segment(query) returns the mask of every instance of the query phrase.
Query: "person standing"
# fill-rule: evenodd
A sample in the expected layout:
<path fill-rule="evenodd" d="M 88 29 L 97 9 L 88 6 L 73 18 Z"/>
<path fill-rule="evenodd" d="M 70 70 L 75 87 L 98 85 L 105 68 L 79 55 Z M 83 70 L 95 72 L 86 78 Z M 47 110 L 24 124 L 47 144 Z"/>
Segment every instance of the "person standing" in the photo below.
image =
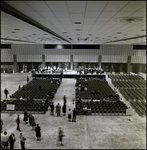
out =
<path fill-rule="evenodd" d="M 14 146 L 14 143 L 16 140 L 14 133 L 10 133 L 12 134 L 9 136 L 10 150 L 13 150 Z"/>
<path fill-rule="evenodd" d="M 71 113 L 72 113 L 70 108 L 69 107 L 68 114 L 68 121 L 71 121 Z"/>
<path fill-rule="evenodd" d="M 67 102 L 66 98 L 66 95 L 64 95 L 63 98 L 63 103 L 65 106 Z"/>
<path fill-rule="evenodd" d="M 64 104 L 62 108 L 63 113 L 64 117 L 66 114 L 66 104 Z"/>
<path fill-rule="evenodd" d="M 27 75 L 27 83 L 29 83 L 29 77 Z"/>
<path fill-rule="evenodd" d="M 3 122 L 1 118 L 1 124 L 0 129 L 2 134 L 2 130 Z"/>
<path fill-rule="evenodd" d="M 5 150 L 6 148 L 7 150 L 8 146 L 9 143 L 8 142 L 9 138 L 6 131 L 5 130 L 4 134 L 1 135 L 2 144 Z"/>
<path fill-rule="evenodd" d="M 50 105 L 51 110 L 51 114 L 53 117 L 54 113 L 54 105 L 52 101 Z"/>
<path fill-rule="evenodd" d="M 19 84 L 18 89 L 19 90 L 21 90 L 21 86 Z"/>
<path fill-rule="evenodd" d="M 56 105 L 56 110 L 57 116 L 60 116 L 60 113 L 61 107 L 59 103 Z"/>
<path fill-rule="evenodd" d="M 58 134 L 57 146 L 58 146 L 58 142 L 61 142 L 62 147 L 63 145 L 63 136 L 66 136 L 63 134 L 63 130 L 61 128 L 60 126 Z"/>
<path fill-rule="evenodd" d="M 76 122 L 76 109 L 74 107 L 73 111 L 73 115 L 72 122 Z"/>
<path fill-rule="evenodd" d="M 41 141 L 41 129 L 38 123 L 35 129 L 37 140 L 38 142 L 38 140 Z"/>
<path fill-rule="evenodd" d="M 7 95 L 9 94 L 9 90 L 8 92 L 7 88 L 5 88 L 4 93 L 6 97 L 7 100 Z"/>
<path fill-rule="evenodd" d="M 19 123 L 20 125 L 20 122 L 19 113 L 16 119 L 17 127 L 16 129 L 19 131 L 21 131 L 20 128 Z"/>
<path fill-rule="evenodd" d="M 28 118 L 28 113 L 25 109 L 23 121 L 26 123 L 24 124 L 27 124 Z"/>
<path fill-rule="evenodd" d="M 29 116 L 29 123 L 31 127 L 32 121 L 32 115 L 30 111 Z"/>
<path fill-rule="evenodd" d="M 21 134 L 23 133 L 20 133 L 20 143 L 22 150 L 25 150 L 25 142 L 26 138 Z"/>

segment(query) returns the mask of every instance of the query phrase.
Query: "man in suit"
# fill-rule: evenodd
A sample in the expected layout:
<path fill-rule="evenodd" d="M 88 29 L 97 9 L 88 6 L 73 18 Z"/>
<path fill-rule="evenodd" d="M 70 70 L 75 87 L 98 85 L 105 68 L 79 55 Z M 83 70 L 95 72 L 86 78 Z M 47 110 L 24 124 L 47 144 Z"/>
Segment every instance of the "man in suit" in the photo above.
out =
<path fill-rule="evenodd" d="M 12 134 L 9 136 L 10 150 L 13 150 L 14 146 L 14 143 L 16 139 L 15 140 L 15 136 L 14 133 L 10 133 Z"/>
<path fill-rule="evenodd" d="M 9 94 L 9 90 L 8 92 L 7 88 L 5 88 L 4 93 L 6 97 L 7 100 L 7 95 Z"/>
<path fill-rule="evenodd" d="M 16 130 L 17 129 L 18 131 L 22 131 L 20 129 L 19 123 L 20 125 L 20 122 L 19 113 L 18 116 L 16 120 L 17 126 Z"/>
<path fill-rule="evenodd" d="M 57 116 L 60 116 L 60 113 L 61 107 L 59 103 L 56 105 L 56 110 Z"/>

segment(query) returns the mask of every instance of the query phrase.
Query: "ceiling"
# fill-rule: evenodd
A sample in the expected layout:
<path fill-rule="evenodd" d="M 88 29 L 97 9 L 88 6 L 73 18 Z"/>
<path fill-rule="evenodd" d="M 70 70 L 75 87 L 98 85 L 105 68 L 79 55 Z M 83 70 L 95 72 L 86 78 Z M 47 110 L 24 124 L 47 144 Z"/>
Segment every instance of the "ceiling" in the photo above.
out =
<path fill-rule="evenodd" d="M 146 44 L 146 1 L 2 1 L 19 11 L 21 15 L 24 14 L 37 24 L 44 28 L 44 30 L 15 17 L 1 10 L 1 43 L 15 43 L 23 44 L 27 43 L 32 44 L 32 43 L 37 44 Z"/>

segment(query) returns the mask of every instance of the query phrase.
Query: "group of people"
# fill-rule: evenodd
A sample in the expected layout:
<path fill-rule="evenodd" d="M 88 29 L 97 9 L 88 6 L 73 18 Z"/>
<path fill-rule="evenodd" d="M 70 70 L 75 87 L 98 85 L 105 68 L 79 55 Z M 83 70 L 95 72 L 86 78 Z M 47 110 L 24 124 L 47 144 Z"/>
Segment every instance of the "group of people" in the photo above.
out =
<path fill-rule="evenodd" d="M 76 122 L 76 109 L 74 108 L 72 112 L 71 108 L 69 108 L 68 111 L 68 121 Z M 51 101 L 50 106 L 51 110 L 50 108 L 51 112 L 51 115 L 54 115 L 54 108 L 56 108 L 57 117 L 58 116 L 60 116 L 61 111 L 61 107 L 59 103 L 55 106 L 57 107 L 54 107 L 54 103 L 52 102 Z M 64 95 L 63 98 L 63 105 L 62 110 L 64 117 L 66 114 L 66 106 L 67 100 L 66 99 L 66 95 Z"/>
<path fill-rule="evenodd" d="M 15 134 L 13 133 L 10 134 L 12 135 L 8 136 L 7 131 L 2 132 L 2 128 L 3 122 L 1 118 L 1 131 L 2 143 L 1 143 L 3 148 L 6 149 L 8 148 L 10 142 L 10 149 L 13 150 L 15 141 L 16 141 Z M 32 125 L 32 131 L 33 129 L 36 133 L 37 140 L 39 140 L 40 142 L 41 138 L 41 129 L 38 123 L 37 125 L 35 122 L 35 119 L 33 115 L 30 112 L 28 116 L 28 112 L 26 110 L 24 113 L 23 122 L 24 120 L 26 126 L 27 122 L 29 117 L 29 123 L 31 127 Z M 20 132 L 20 143 L 22 150 L 25 150 L 25 142 L 26 138 L 23 136 L 22 132 Z M 16 130 L 21 131 L 20 129 L 20 118 L 18 113 L 16 120 L 15 120 L 17 124 L 17 126 Z"/>
<path fill-rule="evenodd" d="M 14 146 L 14 142 L 16 141 L 15 135 L 16 134 L 12 133 L 9 135 L 8 136 L 7 131 L 3 131 L 5 132 L 1 134 L 2 147 L 5 149 L 7 149 L 9 145 L 10 142 L 10 150 L 13 150 Z"/>

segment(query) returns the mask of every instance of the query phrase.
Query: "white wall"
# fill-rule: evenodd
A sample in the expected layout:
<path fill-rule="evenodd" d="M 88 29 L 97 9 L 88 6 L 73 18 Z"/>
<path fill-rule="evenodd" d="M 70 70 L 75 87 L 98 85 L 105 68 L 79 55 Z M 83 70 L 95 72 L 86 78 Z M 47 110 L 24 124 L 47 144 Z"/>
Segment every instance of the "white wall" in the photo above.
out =
<path fill-rule="evenodd" d="M 42 55 L 45 55 L 45 58 L 46 62 L 53 62 L 51 61 L 58 62 L 65 62 L 70 61 L 70 55 L 73 55 L 73 61 L 76 62 L 98 62 L 98 56 L 101 55 L 102 57 L 102 62 L 106 62 L 108 63 L 110 62 L 127 63 L 127 60 L 128 56 L 132 56 L 131 63 L 146 63 L 146 50 L 133 50 L 133 45 L 100 45 L 100 49 L 45 49 L 43 48 L 43 44 L 12 44 L 12 48 L 10 49 L 1 49 L 1 62 L 13 62 L 13 55 L 17 55 L 17 61 L 20 62 L 30 62 L 28 61 L 35 62 L 42 62 Z"/>

